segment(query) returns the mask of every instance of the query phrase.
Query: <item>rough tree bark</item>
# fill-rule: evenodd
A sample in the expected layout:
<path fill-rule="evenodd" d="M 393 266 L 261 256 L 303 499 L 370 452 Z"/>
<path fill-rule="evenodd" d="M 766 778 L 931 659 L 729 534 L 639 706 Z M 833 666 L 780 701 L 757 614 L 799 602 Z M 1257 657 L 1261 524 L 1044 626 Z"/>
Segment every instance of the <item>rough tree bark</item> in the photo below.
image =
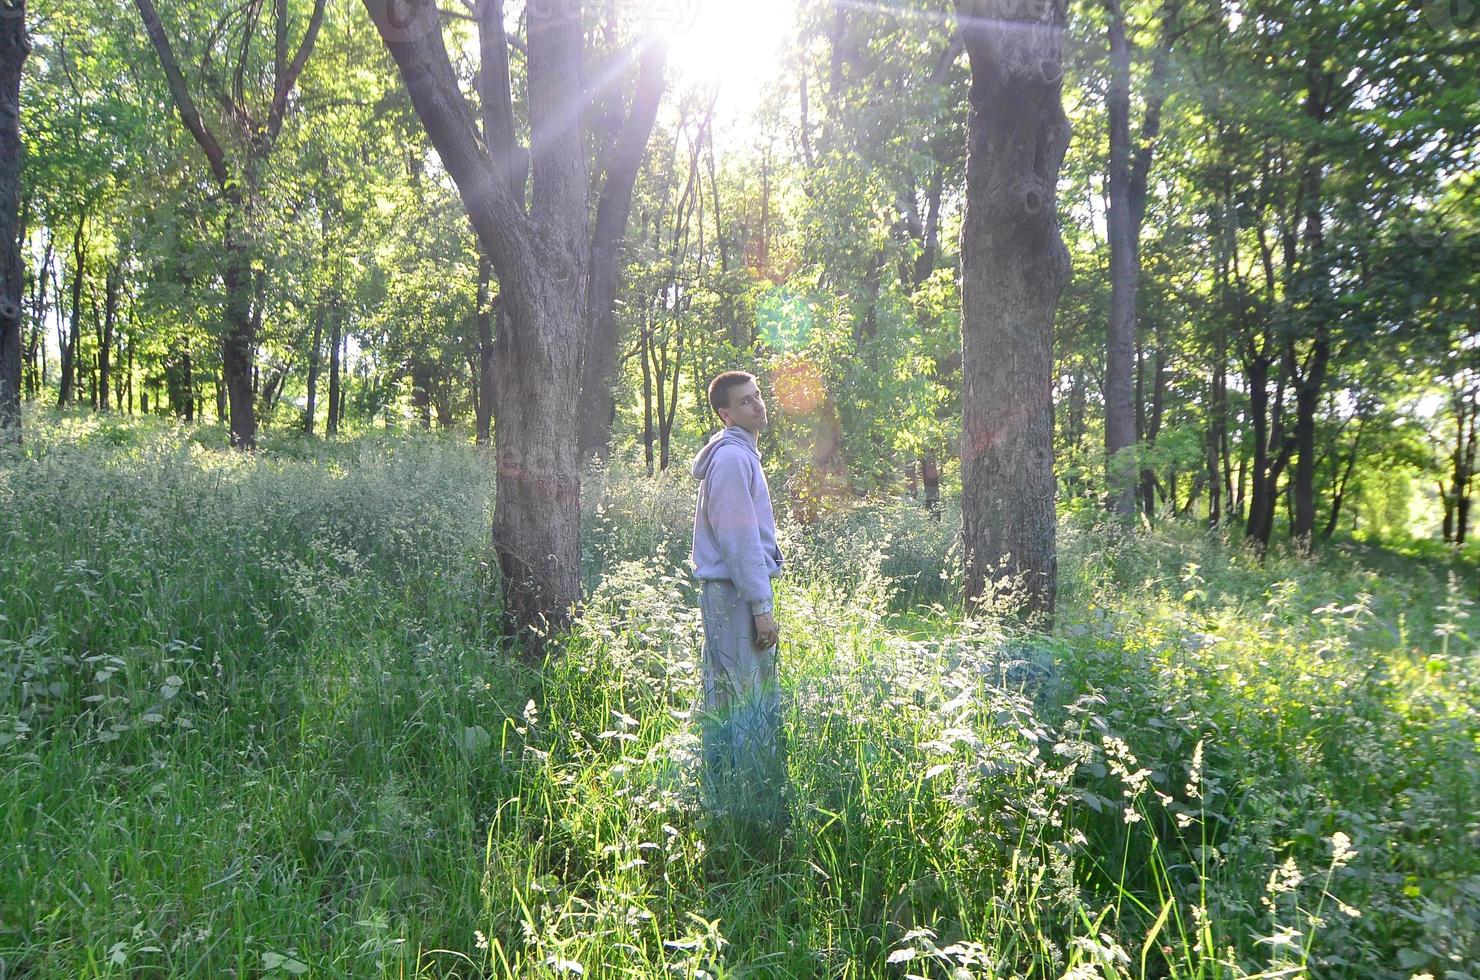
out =
<path fill-rule="evenodd" d="M 21 392 L 21 325 L 23 317 L 23 273 L 20 244 L 19 213 L 21 154 L 19 127 L 19 95 L 23 65 L 31 49 L 25 23 L 26 0 L 4 0 L 0 5 L 0 441 L 19 442 L 21 438 L 20 396 Z"/>
<path fill-rule="evenodd" d="M 478 445 L 485 446 L 491 442 L 492 418 L 494 398 L 494 367 L 493 302 L 490 292 L 492 268 L 486 257 L 480 256 L 475 316 L 478 334 L 478 396 L 476 414 L 476 440 Z"/>
<path fill-rule="evenodd" d="M 966 195 L 962 234 L 963 429 L 961 450 L 967 599 L 983 596 L 991 582 L 1004 574 L 1020 580 L 1025 593 L 1024 614 L 1051 621 L 1056 594 L 1055 481 L 1053 469 L 1052 332 L 1055 310 L 1069 271 L 1069 257 L 1061 237 L 1056 207 L 1056 183 L 1071 130 L 1062 108 L 1062 47 L 1066 13 L 1060 0 L 1025 5 L 1005 0 L 956 0 L 956 13 L 971 66 Z"/>

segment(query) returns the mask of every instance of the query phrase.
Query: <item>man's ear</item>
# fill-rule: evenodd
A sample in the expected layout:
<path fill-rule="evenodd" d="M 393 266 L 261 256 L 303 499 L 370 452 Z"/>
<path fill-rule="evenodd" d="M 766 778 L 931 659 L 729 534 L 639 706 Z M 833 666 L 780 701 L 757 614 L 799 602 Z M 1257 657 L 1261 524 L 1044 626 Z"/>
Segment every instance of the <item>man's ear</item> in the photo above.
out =
<path fill-rule="evenodd" d="M 717 413 L 722 423 L 726 427 L 730 427 L 733 423 L 732 419 L 730 418 L 728 409 L 717 409 Z"/>

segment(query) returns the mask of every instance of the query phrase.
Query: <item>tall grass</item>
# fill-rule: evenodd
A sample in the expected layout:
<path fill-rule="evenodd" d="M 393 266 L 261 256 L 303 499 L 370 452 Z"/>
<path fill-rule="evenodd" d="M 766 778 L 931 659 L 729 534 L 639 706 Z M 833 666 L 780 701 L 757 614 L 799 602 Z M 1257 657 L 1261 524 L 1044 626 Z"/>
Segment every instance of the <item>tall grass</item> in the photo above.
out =
<path fill-rule="evenodd" d="M 543 668 L 526 669 L 497 644 L 486 538 L 492 485 L 474 449 L 406 433 L 323 445 L 282 437 L 250 461 L 222 452 L 196 431 L 117 421 L 37 417 L 26 452 L 0 464 L 0 976 L 694 977 L 1024 977 L 1475 976 L 1480 958 L 1480 711 L 1469 605 L 1477 593 L 1475 567 L 1352 547 L 1311 562 L 1280 555 L 1261 565 L 1218 538 L 1186 526 L 1129 536 L 1070 521 L 1061 530 L 1064 591 L 1056 639 L 1024 635 L 958 609 L 957 509 L 931 523 L 908 501 L 875 501 L 802 528 L 782 518 L 789 573 L 780 586 L 791 824 L 784 833 L 737 825 L 700 807 L 695 708 L 699 630 L 692 584 L 683 571 L 694 489 L 684 478 L 639 478 L 620 464 L 586 482 L 586 605 Z"/>

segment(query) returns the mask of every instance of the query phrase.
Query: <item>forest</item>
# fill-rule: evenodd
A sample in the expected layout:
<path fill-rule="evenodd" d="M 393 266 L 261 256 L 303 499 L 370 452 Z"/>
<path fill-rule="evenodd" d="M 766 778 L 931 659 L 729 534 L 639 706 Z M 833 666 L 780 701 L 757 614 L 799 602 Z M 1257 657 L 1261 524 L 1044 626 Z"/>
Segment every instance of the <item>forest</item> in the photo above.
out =
<path fill-rule="evenodd" d="M 1480 550 L 1472 505 L 1480 462 L 1480 3 L 1448 0 L 0 0 L 0 976 L 1070 978 L 1480 978 Z M 758 446 L 775 512 L 785 827 L 758 830 L 712 804 L 700 731 L 711 647 L 693 563 L 698 452 L 721 428 L 707 386 L 731 369 L 754 373 L 770 413 Z"/>

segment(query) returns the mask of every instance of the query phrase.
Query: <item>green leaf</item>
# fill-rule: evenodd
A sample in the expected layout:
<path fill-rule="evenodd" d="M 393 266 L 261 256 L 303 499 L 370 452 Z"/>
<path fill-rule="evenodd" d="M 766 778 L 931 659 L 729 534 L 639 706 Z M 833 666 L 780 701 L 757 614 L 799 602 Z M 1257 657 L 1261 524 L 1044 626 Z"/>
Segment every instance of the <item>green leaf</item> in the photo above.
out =
<path fill-rule="evenodd" d="M 1397 956 L 1400 966 L 1406 969 L 1414 969 L 1428 962 L 1431 957 L 1429 953 L 1405 947 L 1398 951 Z"/>

